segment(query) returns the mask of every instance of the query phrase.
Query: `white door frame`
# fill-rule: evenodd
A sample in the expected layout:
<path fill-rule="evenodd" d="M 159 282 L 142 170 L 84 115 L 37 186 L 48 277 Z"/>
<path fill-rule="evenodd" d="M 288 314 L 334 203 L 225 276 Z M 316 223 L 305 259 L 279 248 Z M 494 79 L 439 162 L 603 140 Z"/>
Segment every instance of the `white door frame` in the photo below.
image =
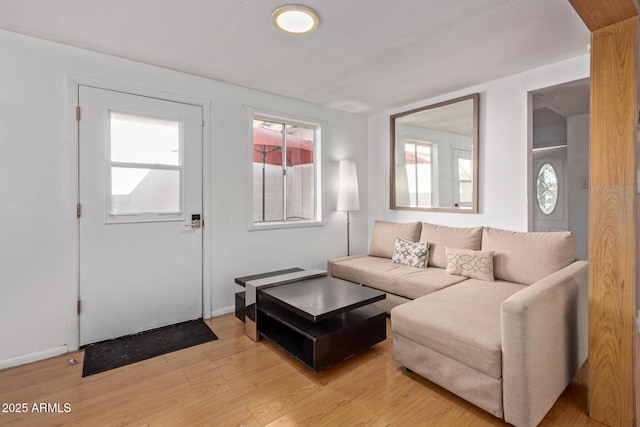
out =
<path fill-rule="evenodd" d="M 158 88 L 146 88 L 85 76 L 67 73 L 67 91 L 66 122 L 67 126 L 66 145 L 66 169 L 67 196 L 65 214 L 66 233 L 67 239 L 65 245 L 66 263 L 66 276 L 68 284 L 67 325 L 68 334 L 67 343 L 67 351 L 76 351 L 79 347 L 79 316 L 77 310 L 77 302 L 79 298 L 79 225 L 77 214 L 79 176 L 78 125 L 76 118 L 76 108 L 79 96 L 79 85 L 91 86 L 104 89 L 195 105 L 203 108 L 204 125 L 202 129 L 203 158 L 202 171 L 203 186 L 202 211 L 204 224 L 203 231 L 202 265 L 203 291 L 203 318 L 210 318 L 212 313 L 211 270 L 211 198 L 211 128 L 210 124 L 211 104 L 210 100 L 168 92 Z"/>

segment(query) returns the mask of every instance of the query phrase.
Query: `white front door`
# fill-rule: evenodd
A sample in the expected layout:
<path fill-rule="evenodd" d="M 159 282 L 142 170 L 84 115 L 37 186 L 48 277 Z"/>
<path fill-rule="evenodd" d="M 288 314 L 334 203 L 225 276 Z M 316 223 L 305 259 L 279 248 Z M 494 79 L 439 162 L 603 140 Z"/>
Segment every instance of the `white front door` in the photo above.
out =
<path fill-rule="evenodd" d="M 202 317 L 203 313 L 202 294 L 202 228 L 197 220 L 202 211 L 202 107 L 192 105 L 79 85 L 79 102 L 81 117 L 79 121 L 79 249 L 80 341 L 82 345 Z"/>
<path fill-rule="evenodd" d="M 567 202 L 567 195 L 565 174 L 566 154 L 566 147 L 534 153 L 533 182 L 533 231 L 568 231 Z"/>

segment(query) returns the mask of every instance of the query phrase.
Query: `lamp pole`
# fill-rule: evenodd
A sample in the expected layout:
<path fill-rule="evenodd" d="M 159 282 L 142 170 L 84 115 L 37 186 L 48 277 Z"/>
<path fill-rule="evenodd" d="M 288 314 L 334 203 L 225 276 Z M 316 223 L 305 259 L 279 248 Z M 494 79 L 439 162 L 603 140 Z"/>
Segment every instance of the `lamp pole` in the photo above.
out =
<path fill-rule="evenodd" d="M 350 256 L 350 211 L 346 210 L 347 216 L 347 256 Z"/>

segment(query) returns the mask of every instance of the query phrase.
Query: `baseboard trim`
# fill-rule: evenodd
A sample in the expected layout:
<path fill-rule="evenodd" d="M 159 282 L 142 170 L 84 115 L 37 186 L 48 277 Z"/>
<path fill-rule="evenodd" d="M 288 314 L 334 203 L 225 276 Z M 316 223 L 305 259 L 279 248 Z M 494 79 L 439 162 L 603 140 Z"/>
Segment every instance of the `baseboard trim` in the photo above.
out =
<path fill-rule="evenodd" d="M 38 361 L 57 356 L 67 353 L 68 349 L 66 345 L 58 347 L 33 353 L 4 360 L 0 360 L 0 370 Z"/>
<path fill-rule="evenodd" d="M 4 360 L 0 360 L 0 370 L 38 361 L 68 353 L 68 345 L 37 352 Z M 216 310 L 211 310 L 211 317 L 216 317 L 236 312 L 234 305 Z"/>
<path fill-rule="evenodd" d="M 226 307 L 216 310 L 212 310 L 211 315 L 211 317 L 216 317 L 224 315 L 235 312 L 235 307 L 233 306 L 228 306 L 230 307 Z"/>

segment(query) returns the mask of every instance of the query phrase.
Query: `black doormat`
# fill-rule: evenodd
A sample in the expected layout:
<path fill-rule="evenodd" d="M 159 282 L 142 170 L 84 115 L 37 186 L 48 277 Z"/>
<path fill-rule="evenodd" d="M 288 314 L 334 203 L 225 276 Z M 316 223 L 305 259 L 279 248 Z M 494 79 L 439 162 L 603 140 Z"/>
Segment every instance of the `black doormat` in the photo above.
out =
<path fill-rule="evenodd" d="M 218 339 L 202 319 L 198 319 L 138 333 L 114 339 L 87 345 L 85 349 L 82 377 L 105 371 L 130 364 L 161 355 Z"/>

